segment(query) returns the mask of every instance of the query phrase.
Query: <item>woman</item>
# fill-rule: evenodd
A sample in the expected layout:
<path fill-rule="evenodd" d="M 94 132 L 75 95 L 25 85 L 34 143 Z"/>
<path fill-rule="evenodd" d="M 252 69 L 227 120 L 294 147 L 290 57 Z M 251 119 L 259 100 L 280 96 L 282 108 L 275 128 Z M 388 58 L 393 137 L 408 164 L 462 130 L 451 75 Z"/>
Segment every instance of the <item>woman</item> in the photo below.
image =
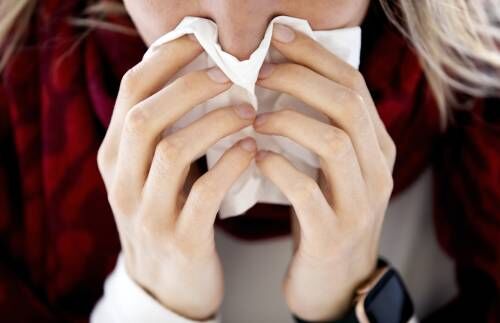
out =
<path fill-rule="evenodd" d="M 223 295 L 223 275 L 214 242 L 214 223 L 237 235 L 256 238 L 289 233 L 291 221 L 296 236 L 296 249 L 284 281 L 284 297 L 294 318 L 306 321 L 336 321 L 350 314 L 356 291 L 377 273 L 378 242 L 389 197 L 407 187 L 429 163 L 434 167 L 434 217 L 441 246 L 455 259 L 460 294 L 428 320 L 490 322 L 499 320 L 500 253 L 498 121 L 497 98 L 500 88 L 499 17 L 500 5 L 492 1 L 423 1 L 400 0 L 397 9 L 384 2 L 386 11 L 395 10 L 404 28 L 397 30 L 382 16 L 378 3 L 367 0 L 225 1 L 124 1 L 125 10 L 116 2 L 102 2 L 90 7 L 88 1 L 2 1 L 1 25 L 3 73 L 0 90 L 2 157 L 0 170 L 2 250 L 0 307 L 5 321 L 85 321 L 93 310 L 97 322 L 113 316 L 112 299 L 94 310 L 106 276 L 112 269 L 120 249 L 128 277 L 167 315 L 188 321 L 211 320 L 218 311 Z M 249 106 L 223 107 L 176 133 L 162 138 L 159 133 L 192 107 L 228 89 L 231 84 L 220 70 L 196 71 L 162 89 L 172 75 L 202 52 L 201 46 L 187 36 L 161 47 L 150 59 L 139 63 L 146 46 L 173 27 L 185 16 L 205 16 L 218 23 L 220 42 L 226 51 L 243 60 L 256 48 L 270 19 L 281 14 L 308 19 L 313 29 L 331 29 L 362 24 L 364 32 L 361 74 L 355 71 L 310 39 L 283 26 L 275 28 L 273 44 L 291 63 L 263 66 L 257 86 L 291 94 L 329 116 L 332 124 L 321 124 L 298 113 L 286 112 L 257 117 Z M 227 151 L 212 170 L 189 167 L 196 157 L 221 138 L 252 124 L 260 133 L 286 136 L 320 155 L 323 176 L 318 184 L 295 169 L 285 158 L 270 152 L 258 152 L 253 139 L 245 139 Z M 292 207 L 258 205 L 242 217 L 215 222 L 219 200 L 254 158 L 262 172 L 292 201 Z M 416 49 L 416 56 L 399 33 L 406 32 Z"/>

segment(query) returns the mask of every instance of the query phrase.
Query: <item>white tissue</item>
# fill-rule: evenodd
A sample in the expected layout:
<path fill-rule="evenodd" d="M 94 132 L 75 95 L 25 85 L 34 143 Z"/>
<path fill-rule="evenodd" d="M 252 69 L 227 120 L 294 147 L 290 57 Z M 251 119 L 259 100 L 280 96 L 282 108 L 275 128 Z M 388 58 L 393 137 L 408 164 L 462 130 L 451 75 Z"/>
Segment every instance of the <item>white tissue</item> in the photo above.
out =
<path fill-rule="evenodd" d="M 147 59 L 155 48 L 189 33 L 194 34 L 204 50 L 202 54 L 178 72 L 172 79 L 173 80 L 191 71 L 203 69 L 217 65 L 234 83 L 229 90 L 192 109 L 167 130 L 166 135 L 188 125 L 210 111 L 237 103 L 248 102 L 260 113 L 280 110 L 284 107 L 294 109 L 317 120 L 328 123 L 328 119 L 321 113 L 289 95 L 272 91 L 255 86 L 260 68 L 264 62 L 280 63 L 287 60 L 275 49 L 270 47 L 273 26 L 276 22 L 286 25 L 311 37 L 352 66 L 358 69 L 361 49 L 361 27 L 313 31 L 306 20 L 287 16 L 279 16 L 272 19 L 267 28 L 263 39 L 258 47 L 251 55 L 249 59 L 241 61 L 222 50 L 218 40 L 217 25 L 209 19 L 188 16 L 183 19 L 175 29 L 162 36 L 153 43 L 145 54 L 143 59 Z M 255 138 L 259 149 L 266 149 L 282 154 L 298 169 L 317 180 L 319 161 L 315 154 L 287 138 L 279 136 L 258 134 L 249 126 L 220 140 L 205 152 L 209 170 L 227 149 L 240 139 L 247 136 Z M 288 200 L 275 185 L 262 175 L 253 160 L 249 167 L 232 186 L 220 205 L 219 216 L 223 218 L 240 215 L 257 203 L 266 203 L 290 205 Z"/>

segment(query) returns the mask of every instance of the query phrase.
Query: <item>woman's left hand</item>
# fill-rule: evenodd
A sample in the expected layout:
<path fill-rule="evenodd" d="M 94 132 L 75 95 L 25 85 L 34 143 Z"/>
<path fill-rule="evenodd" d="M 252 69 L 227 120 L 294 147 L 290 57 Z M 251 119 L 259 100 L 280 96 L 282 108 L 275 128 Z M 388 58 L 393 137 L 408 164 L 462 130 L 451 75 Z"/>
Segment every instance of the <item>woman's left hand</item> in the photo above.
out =
<path fill-rule="evenodd" d="M 310 38 L 281 25 L 275 25 L 273 44 L 291 63 L 263 65 L 257 85 L 292 95 L 329 117 L 330 124 L 323 123 L 292 110 L 286 109 L 259 116 L 253 125 L 257 132 L 285 136 L 314 152 L 319 156 L 321 168 L 319 183 L 298 170 L 283 156 L 272 152 L 258 152 L 257 165 L 261 170 L 284 194 L 292 204 L 299 229 L 294 255 L 283 283 L 285 297 L 291 312 L 305 320 L 330 320 L 342 317 L 349 308 L 357 289 L 372 273 L 376 267 L 379 239 L 384 216 L 393 187 L 392 172 L 396 154 L 395 147 L 381 120 L 361 74 Z"/>

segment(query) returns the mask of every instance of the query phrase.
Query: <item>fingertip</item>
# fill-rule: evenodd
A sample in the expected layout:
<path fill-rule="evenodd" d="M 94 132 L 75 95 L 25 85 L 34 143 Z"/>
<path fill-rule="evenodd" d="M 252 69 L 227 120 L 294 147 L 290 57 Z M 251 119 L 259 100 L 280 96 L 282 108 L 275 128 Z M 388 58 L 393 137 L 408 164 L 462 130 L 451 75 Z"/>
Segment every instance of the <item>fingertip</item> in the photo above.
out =
<path fill-rule="evenodd" d="M 239 146 L 248 152 L 255 153 L 257 149 L 256 140 L 251 137 L 247 137 L 239 141 Z"/>
<path fill-rule="evenodd" d="M 255 161 L 262 161 L 268 157 L 271 153 L 270 151 L 266 150 L 259 150 L 256 155 L 255 159 L 257 160 Z"/>
<path fill-rule="evenodd" d="M 296 34 L 294 30 L 291 28 L 283 24 L 277 23 L 273 25 L 273 40 L 277 40 L 278 42 L 285 43 L 290 43 L 296 38 Z"/>
<path fill-rule="evenodd" d="M 191 33 L 189 34 L 186 35 L 186 36 L 189 40 L 194 42 L 198 44 L 199 44 L 199 43 L 195 35 Z"/>
<path fill-rule="evenodd" d="M 261 126 L 264 125 L 269 118 L 272 113 L 273 112 L 265 112 L 257 115 L 254 121 L 253 125 L 255 130 L 258 131 L 263 131 L 263 129 L 261 129 Z"/>
<path fill-rule="evenodd" d="M 235 106 L 234 107 L 235 110 L 239 117 L 243 119 L 252 120 L 256 117 L 256 112 L 255 108 L 251 105 L 247 103 L 243 103 Z"/>
<path fill-rule="evenodd" d="M 259 71 L 258 77 L 258 81 L 261 81 L 268 78 L 273 72 L 275 68 L 276 65 L 271 63 L 264 63 L 261 67 Z"/>

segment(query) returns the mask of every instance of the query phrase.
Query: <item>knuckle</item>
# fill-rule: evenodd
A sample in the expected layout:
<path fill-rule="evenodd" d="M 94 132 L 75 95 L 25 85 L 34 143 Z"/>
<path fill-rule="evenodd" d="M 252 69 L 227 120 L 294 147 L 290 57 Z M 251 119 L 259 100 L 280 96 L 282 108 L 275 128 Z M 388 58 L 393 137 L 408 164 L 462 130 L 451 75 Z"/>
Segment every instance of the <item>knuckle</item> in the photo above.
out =
<path fill-rule="evenodd" d="M 377 172 L 374 176 L 373 180 L 369 180 L 369 186 L 367 189 L 369 200 L 374 209 L 378 210 L 385 207 L 391 197 L 393 191 L 394 185 L 394 181 L 391 173 L 388 168 Z"/>
<path fill-rule="evenodd" d="M 323 140 L 328 144 L 332 144 L 336 145 L 337 142 L 342 142 L 346 140 L 347 140 L 347 134 L 342 130 L 336 127 L 329 127 L 324 131 L 322 132 Z"/>
<path fill-rule="evenodd" d="M 328 127 L 330 128 L 323 133 L 323 139 L 325 143 L 324 148 L 325 146 L 325 155 L 337 160 L 343 158 L 352 152 L 352 144 L 349 135 L 341 129 L 334 127 Z"/>
<path fill-rule="evenodd" d="M 108 192 L 108 200 L 115 214 L 122 215 L 130 215 L 133 211 L 133 201 L 131 200 L 124 187 L 115 183 L 111 187 Z"/>
<path fill-rule="evenodd" d="M 139 104 L 131 108 L 128 112 L 125 119 L 125 127 L 128 132 L 135 134 L 140 134 L 144 132 L 147 128 L 147 117 L 142 106 Z"/>
<path fill-rule="evenodd" d="M 190 196 L 183 212 L 187 215 L 189 215 L 191 219 L 199 219 L 207 211 L 202 201 L 203 201 L 204 197 L 203 196 L 203 192 L 195 191 L 191 191 Z"/>
<path fill-rule="evenodd" d="M 125 92 L 125 94 L 129 93 L 133 93 L 139 85 L 140 83 L 140 63 L 127 70 L 127 71 L 123 76 L 120 83 L 120 92 Z"/>
<path fill-rule="evenodd" d="M 307 176 L 303 176 L 303 178 L 298 181 L 293 185 L 291 189 L 292 191 L 292 195 L 296 203 L 304 206 L 309 204 L 313 201 L 317 200 L 318 194 L 320 193 L 318 184 L 311 178 Z"/>
<path fill-rule="evenodd" d="M 346 105 L 350 108 L 345 110 L 346 114 L 347 120 L 346 119 L 347 124 L 353 124 L 356 126 L 366 127 L 369 120 L 368 112 L 365 107 L 365 103 L 363 97 L 359 94 L 352 91 L 349 91 L 346 96 Z"/>
<path fill-rule="evenodd" d="M 392 139 L 388 136 L 389 138 L 385 141 L 383 150 L 385 151 L 391 170 L 393 166 L 396 158 L 397 153 L 397 149 L 396 145 Z"/>
<path fill-rule="evenodd" d="M 205 174 L 196 180 L 191 189 L 190 195 L 192 195 L 193 201 L 196 205 L 201 206 L 203 200 L 210 201 L 217 200 L 219 196 L 219 188 L 216 181 L 210 175 Z"/>
<path fill-rule="evenodd" d="M 176 163 L 183 158 L 181 156 L 183 144 L 179 140 L 172 137 L 168 137 L 161 140 L 159 144 L 157 145 L 155 154 L 158 162 L 162 167 L 166 169 L 170 169 L 172 165 Z"/>
<path fill-rule="evenodd" d="M 348 78 L 348 86 L 354 90 L 358 91 L 366 87 L 366 82 L 364 77 L 360 71 L 356 69 L 353 69 Z"/>
<path fill-rule="evenodd" d="M 382 178 L 380 186 L 381 190 L 380 189 L 381 193 L 383 202 L 387 201 L 390 197 L 392 194 L 394 186 L 394 182 L 393 178 L 390 173 L 386 173 Z"/>
<path fill-rule="evenodd" d="M 106 173 L 109 168 L 109 159 L 107 149 L 104 143 L 99 147 L 97 154 L 97 163 L 98 169 L 99 171 L 102 175 Z"/>

